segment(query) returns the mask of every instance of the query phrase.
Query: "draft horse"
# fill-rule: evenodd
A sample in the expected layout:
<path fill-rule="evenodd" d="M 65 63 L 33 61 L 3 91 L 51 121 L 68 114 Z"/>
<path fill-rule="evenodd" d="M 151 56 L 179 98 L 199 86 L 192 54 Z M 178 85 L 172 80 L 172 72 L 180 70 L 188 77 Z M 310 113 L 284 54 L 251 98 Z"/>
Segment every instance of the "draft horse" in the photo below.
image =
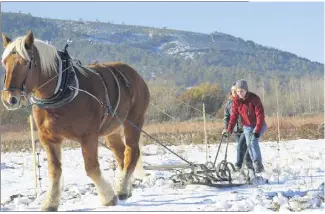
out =
<path fill-rule="evenodd" d="M 142 167 L 140 154 L 139 141 L 145 113 L 148 107 L 150 95 L 147 85 L 143 79 L 133 68 L 126 64 L 118 62 L 106 63 L 95 63 L 84 66 L 72 59 L 66 50 L 60 51 L 53 46 L 41 40 L 35 38 L 31 30 L 25 35 L 12 40 L 3 34 L 4 51 L 2 57 L 2 64 L 5 69 L 5 78 L 1 98 L 4 105 L 8 110 L 16 110 L 27 104 L 33 105 L 32 110 L 40 141 L 47 155 L 48 165 L 49 186 L 45 198 L 41 206 L 41 211 L 57 211 L 59 206 L 62 186 L 61 144 L 67 139 L 78 141 L 81 147 L 86 172 L 95 184 L 101 203 L 106 206 L 112 206 L 117 204 L 117 200 L 124 200 L 132 195 L 132 187 L 131 182 L 132 176 L 138 165 Z M 104 137 L 106 145 L 111 149 L 121 172 L 114 190 L 109 182 L 102 177 L 98 159 L 98 141 L 100 136 Z"/>

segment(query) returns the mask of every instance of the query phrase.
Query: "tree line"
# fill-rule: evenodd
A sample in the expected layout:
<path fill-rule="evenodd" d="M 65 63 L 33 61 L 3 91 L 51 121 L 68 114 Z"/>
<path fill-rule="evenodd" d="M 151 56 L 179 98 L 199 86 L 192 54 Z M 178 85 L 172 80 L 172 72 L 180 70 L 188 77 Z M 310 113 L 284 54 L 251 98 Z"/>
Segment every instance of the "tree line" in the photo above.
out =
<path fill-rule="evenodd" d="M 179 87 L 174 81 L 157 78 L 153 80 L 147 81 L 150 92 L 150 104 L 146 116 L 146 123 L 156 123 L 168 121 L 183 121 L 197 119 L 202 119 L 202 104 L 205 103 L 205 110 L 208 115 L 208 119 L 223 119 L 223 110 L 225 102 L 229 95 L 229 90 L 232 84 L 228 84 L 226 91 L 221 87 L 222 83 L 220 82 L 211 83 L 205 82 L 195 86 L 186 88 Z M 300 78 L 292 77 L 286 81 L 276 77 L 272 79 L 254 75 L 247 75 L 246 79 L 248 83 L 249 90 L 260 96 L 267 116 L 274 116 L 277 111 L 276 103 L 278 97 L 279 105 L 279 112 L 280 116 L 295 116 L 304 114 L 319 113 L 324 112 L 324 78 L 316 77 L 304 77 Z M 17 124 L 26 122 L 27 118 L 31 111 L 31 107 L 15 111 L 7 111 L 1 102 L 0 107 L 0 115 L 2 124 Z"/>
<path fill-rule="evenodd" d="M 205 103 L 205 110 L 210 119 L 223 119 L 224 105 L 230 94 L 230 88 L 232 84 L 228 84 L 228 90 L 223 90 L 220 86 L 221 83 L 203 83 L 197 86 L 186 89 L 181 93 L 174 82 L 157 79 L 149 83 L 151 95 L 151 102 L 155 105 L 150 105 L 147 115 L 147 122 L 180 121 L 202 118 L 202 104 Z M 316 77 L 291 78 L 287 81 L 283 81 L 278 78 L 269 79 L 252 75 L 248 75 L 245 79 L 248 81 L 249 91 L 257 94 L 261 99 L 265 110 L 265 114 L 270 117 L 275 115 L 277 111 L 277 97 L 279 102 L 279 116 L 296 116 L 304 114 L 323 113 L 324 109 L 324 78 Z"/>

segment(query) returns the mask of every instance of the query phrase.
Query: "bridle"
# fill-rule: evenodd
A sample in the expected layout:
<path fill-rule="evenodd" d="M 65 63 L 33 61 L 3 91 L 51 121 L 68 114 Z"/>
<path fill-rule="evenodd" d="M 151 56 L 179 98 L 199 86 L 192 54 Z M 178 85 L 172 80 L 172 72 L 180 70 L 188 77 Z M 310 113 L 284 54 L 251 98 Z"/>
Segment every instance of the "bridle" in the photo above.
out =
<path fill-rule="evenodd" d="M 83 69 L 79 60 L 73 60 L 70 56 L 67 50 L 69 43 L 65 46 L 64 51 L 58 51 L 58 54 L 61 60 L 58 67 L 61 67 L 59 74 L 55 76 L 37 88 L 36 90 L 42 87 L 51 81 L 55 78 L 59 76 L 59 79 L 53 96 L 49 98 L 37 98 L 33 93 L 34 89 L 31 94 L 27 95 L 26 81 L 34 63 L 36 68 L 36 62 L 34 59 L 33 53 L 30 60 L 26 76 L 24 80 L 21 88 L 10 86 L 7 88 L 3 87 L 3 91 L 20 91 L 22 96 L 28 100 L 29 104 L 22 107 L 28 107 L 32 105 L 36 105 L 40 108 L 57 108 L 65 105 L 69 103 L 77 96 L 79 91 L 81 91 L 89 95 L 95 99 L 101 106 L 105 108 L 105 112 L 103 113 L 102 118 L 99 129 L 99 131 L 106 121 L 107 116 L 110 112 L 113 116 L 108 124 L 110 124 L 112 120 L 116 113 L 120 100 L 120 85 L 118 80 L 112 69 L 109 69 L 117 84 L 118 90 L 118 100 L 114 109 L 114 112 L 109 99 L 108 92 L 106 85 L 103 79 L 102 74 L 96 71 L 86 67 L 86 70 L 93 73 L 98 76 L 105 90 L 106 96 L 106 103 L 101 102 L 97 97 L 85 90 L 79 88 L 79 81 L 77 76 L 76 71 Z M 132 83 L 127 79 L 123 73 L 116 69 L 117 73 L 121 75 L 124 80 L 127 87 L 130 88 Z M 13 49 L 10 54 L 14 54 L 17 50 Z M 6 79 L 6 75 L 4 81 L 4 83 Z"/>
<path fill-rule="evenodd" d="M 5 73 L 4 82 L 4 86 L 2 90 L 3 91 L 11 91 L 9 92 L 15 91 L 19 91 L 21 92 L 21 96 L 25 97 L 27 96 L 27 92 L 26 81 L 30 72 L 32 68 L 32 65 L 33 63 L 36 68 L 36 61 L 34 59 L 33 53 L 32 56 L 30 60 L 29 59 L 29 64 L 27 72 L 26 77 L 25 77 L 21 87 L 20 88 L 18 87 L 13 86 L 5 87 L 6 75 L 6 70 Z M 16 49 L 14 47 L 13 49 L 10 53 L 10 54 L 14 54 L 16 53 Z"/>

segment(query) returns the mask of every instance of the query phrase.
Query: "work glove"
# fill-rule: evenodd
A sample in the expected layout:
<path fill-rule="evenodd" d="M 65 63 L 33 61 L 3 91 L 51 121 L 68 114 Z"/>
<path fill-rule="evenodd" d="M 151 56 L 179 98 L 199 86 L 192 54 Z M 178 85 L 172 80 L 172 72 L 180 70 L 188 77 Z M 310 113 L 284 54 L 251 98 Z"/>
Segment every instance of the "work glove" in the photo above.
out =
<path fill-rule="evenodd" d="M 222 135 L 227 138 L 230 136 L 230 132 L 229 134 L 226 130 Z"/>
<path fill-rule="evenodd" d="M 238 133 L 243 133 L 243 128 L 242 127 L 238 127 L 237 130 Z"/>
<path fill-rule="evenodd" d="M 255 138 L 259 138 L 260 137 L 260 133 L 253 132 L 253 134 Z"/>

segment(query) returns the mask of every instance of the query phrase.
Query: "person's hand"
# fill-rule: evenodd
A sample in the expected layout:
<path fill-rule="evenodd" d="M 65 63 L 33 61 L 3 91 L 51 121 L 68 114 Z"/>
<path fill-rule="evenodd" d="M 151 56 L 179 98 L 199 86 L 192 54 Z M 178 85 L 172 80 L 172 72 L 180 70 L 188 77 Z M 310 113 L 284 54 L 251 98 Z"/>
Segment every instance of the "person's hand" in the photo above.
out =
<path fill-rule="evenodd" d="M 259 138 L 260 137 L 260 133 L 253 132 L 253 134 L 255 138 Z"/>
<path fill-rule="evenodd" d="M 227 138 L 230 136 L 230 132 L 229 134 L 226 130 L 222 135 Z"/>
<path fill-rule="evenodd" d="M 243 132 L 243 128 L 241 127 L 240 126 L 237 130 L 238 133 L 242 133 Z"/>

